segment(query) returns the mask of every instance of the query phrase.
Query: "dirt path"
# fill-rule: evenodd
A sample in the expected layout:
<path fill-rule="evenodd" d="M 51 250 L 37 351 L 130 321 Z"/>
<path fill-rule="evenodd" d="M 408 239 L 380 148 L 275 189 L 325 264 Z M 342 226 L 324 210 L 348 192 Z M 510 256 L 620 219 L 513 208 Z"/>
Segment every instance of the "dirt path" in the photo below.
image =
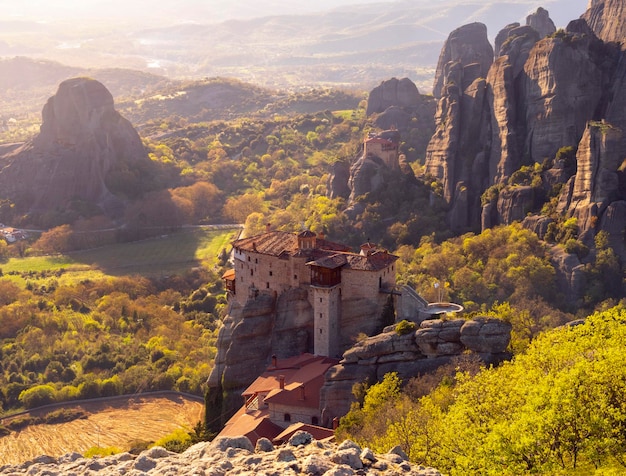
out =
<path fill-rule="evenodd" d="M 170 433 L 177 428 L 191 429 L 203 416 L 203 407 L 201 403 L 178 396 L 166 397 L 151 397 L 147 396 L 118 401 L 81 404 L 74 407 L 88 413 L 90 417 L 62 424 L 50 425 L 34 425 L 0 438 L 0 464 L 19 464 L 40 455 L 60 456 L 70 452 L 82 453 L 94 446 L 106 447 L 115 446 L 123 450 L 128 450 L 132 441 L 154 441 Z"/>

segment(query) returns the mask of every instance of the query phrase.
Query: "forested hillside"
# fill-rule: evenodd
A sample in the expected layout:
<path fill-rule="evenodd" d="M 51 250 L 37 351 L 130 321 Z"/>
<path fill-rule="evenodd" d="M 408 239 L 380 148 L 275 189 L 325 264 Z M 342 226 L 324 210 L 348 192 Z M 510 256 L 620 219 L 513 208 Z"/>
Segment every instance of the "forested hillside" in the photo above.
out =
<path fill-rule="evenodd" d="M 361 400 L 342 421 L 339 433 L 377 451 L 400 444 L 412 461 L 436 467 L 446 474 L 456 475 L 585 474 L 624 474 L 625 371 L 622 358 L 626 316 L 623 306 L 590 316 L 584 324 L 563 327 L 545 333 L 535 339 L 526 352 L 497 368 L 479 369 L 476 363 L 459 361 L 457 367 L 409 382 L 403 387 L 395 374 L 388 374 L 383 381 L 368 388 Z"/>

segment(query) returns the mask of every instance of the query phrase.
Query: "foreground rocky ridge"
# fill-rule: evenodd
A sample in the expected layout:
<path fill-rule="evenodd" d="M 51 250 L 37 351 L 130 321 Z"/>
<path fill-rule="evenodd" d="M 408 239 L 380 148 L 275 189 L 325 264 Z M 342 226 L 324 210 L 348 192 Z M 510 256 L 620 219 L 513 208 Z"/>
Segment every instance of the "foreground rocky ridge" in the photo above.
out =
<path fill-rule="evenodd" d="M 367 448 L 362 449 L 354 442 L 347 440 L 340 444 L 316 441 L 310 434 L 302 431 L 295 433 L 286 445 L 276 447 L 267 439 L 259 439 L 255 449 L 246 437 L 229 438 L 221 437 L 210 443 L 206 442 L 198 443 L 181 454 L 173 453 L 161 447 L 155 447 L 136 455 L 124 453 L 102 458 L 83 458 L 80 454 L 74 453 L 57 458 L 42 456 L 18 466 L 0 466 L 0 474 L 41 476 L 72 475 L 145 475 L 192 475 L 203 474 L 208 476 L 243 475 L 262 474 L 267 476 L 298 475 L 342 476 L 357 475 L 393 475 L 402 474 L 414 476 L 440 476 L 439 471 L 409 463 L 401 449 L 395 448 L 385 455 L 375 454 Z"/>

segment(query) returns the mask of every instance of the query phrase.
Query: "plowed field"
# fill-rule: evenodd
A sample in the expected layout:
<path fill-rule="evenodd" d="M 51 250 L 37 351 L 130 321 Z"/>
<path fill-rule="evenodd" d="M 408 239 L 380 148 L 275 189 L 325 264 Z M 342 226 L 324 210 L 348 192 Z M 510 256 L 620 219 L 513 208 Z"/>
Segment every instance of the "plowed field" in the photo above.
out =
<path fill-rule="evenodd" d="M 88 449 L 94 446 L 106 447 L 115 446 L 127 451 L 132 441 L 154 441 L 181 427 L 191 429 L 203 416 L 203 404 L 180 396 L 154 397 L 142 396 L 103 402 L 90 403 L 71 406 L 89 414 L 88 418 L 75 420 L 67 423 L 48 425 L 32 425 L 22 430 L 0 438 L 0 464 L 19 464 L 40 455 L 60 456 L 70 452 L 84 453 Z"/>

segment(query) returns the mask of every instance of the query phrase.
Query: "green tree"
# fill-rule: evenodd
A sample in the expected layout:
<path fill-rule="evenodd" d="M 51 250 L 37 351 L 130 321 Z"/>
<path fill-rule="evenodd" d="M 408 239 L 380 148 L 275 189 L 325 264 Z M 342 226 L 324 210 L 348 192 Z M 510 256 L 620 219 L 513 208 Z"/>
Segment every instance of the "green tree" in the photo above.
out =
<path fill-rule="evenodd" d="M 47 384 L 45 385 L 37 385 L 21 392 L 19 396 L 19 400 L 25 408 L 30 409 L 49 404 L 55 402 L 56 392 L 54 386 Z"/>

